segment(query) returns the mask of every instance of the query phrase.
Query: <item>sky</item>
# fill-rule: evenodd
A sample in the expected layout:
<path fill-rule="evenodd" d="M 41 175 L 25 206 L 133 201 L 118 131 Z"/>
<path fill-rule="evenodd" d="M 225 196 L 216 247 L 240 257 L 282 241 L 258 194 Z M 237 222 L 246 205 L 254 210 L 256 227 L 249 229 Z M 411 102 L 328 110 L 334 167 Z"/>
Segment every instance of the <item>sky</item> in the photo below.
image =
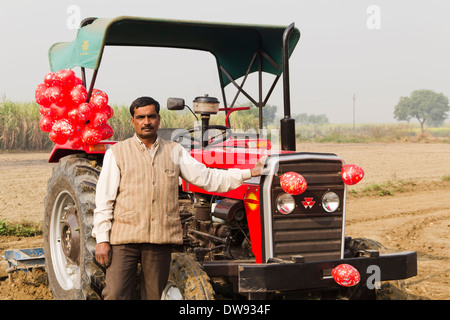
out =
<path fill-rule="evenodd" d="M 409 96 L 413 90 L 430 89 L 450 97 L 450 1 L 446 0 L 251 0 L 149 0 L 145 1 L 131 0 L 124 1 L 114 0 L 87 1 L 77 0 L 0 0 L 0 100 L 33 101 L 35 88 L 49 71 L 48 48 L 56 42 L 72 41 L 76 37 L 78 20 L 88 17 L 115 17 L 124 15 L 157 18 L 274 25 L 286 26 L 293 22 L 300 31 L 301 38 L 290 59 L 291 114 L 326 114 L 330 123 L 394 123 L 394 108 L 401 96 Z M 110 104 L 129 105 L 138 96 L 151 95 L 164 106 L 168 97 L 183 97 L 188 105 L 197 96 L 207 94 L 221 99 L 217 70 L 211 54 L 184 50 L 139 48 L 109 48 L 105 50 L 95 87 L 108 93 Z M 282 87 L 281 80 L 268 103 L 277 106 L 281 116 L 283 106 Z"/>

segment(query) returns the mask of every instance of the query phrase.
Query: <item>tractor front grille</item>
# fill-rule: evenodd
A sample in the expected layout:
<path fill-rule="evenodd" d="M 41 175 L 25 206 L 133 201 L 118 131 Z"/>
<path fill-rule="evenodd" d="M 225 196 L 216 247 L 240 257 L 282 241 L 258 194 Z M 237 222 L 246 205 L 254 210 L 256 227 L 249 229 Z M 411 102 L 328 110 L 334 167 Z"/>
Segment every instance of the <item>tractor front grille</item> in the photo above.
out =
<path fill-rule="evenodd" d="M 264 209 L 265 233 L 266 237 L 265 248 L 266 258 L 276 258 L 289 260 L 292 256 L 304 256 L 306 262 L 313 261 L 320 261 L 340 258 L 342 250 L 345 200 L 345 187 L 341 178 L 340 173 L 343 164 L 341 159 L 334 155 L 300 153 L 287 156 L 280 156 L 276 172 L 270 180 L 270 186 L 266 186 L 264 196 L 270 196 L 270 210 Z M 283 191 L 280 185 L 280 177 L 283 173 L 293 171 L 302 175 L 307 182 L 308 187 L 303 194 L 293 196 L 297 205 L 291 214 L 282 214 L 277 210 L 276 199 Z M 340 204 L 337 210 L 331 214 L 322 207 L 322 198 L 325 193 L 330 191 L 334 192 L 339 196 Z"/>
<path fill-rule="evenodd" d="M 342 217 L 300 217 L 289 219 L 274 219 L 274 240 L 273 244 L 274 248 L 274 257 L 279 258 L 288 259 L 292 256 L 297 255 L 301 255 L 305 257 L 305 261 L 319 261 L 323 260 L 336 259 L 340 258 L 342 231 Z"/>

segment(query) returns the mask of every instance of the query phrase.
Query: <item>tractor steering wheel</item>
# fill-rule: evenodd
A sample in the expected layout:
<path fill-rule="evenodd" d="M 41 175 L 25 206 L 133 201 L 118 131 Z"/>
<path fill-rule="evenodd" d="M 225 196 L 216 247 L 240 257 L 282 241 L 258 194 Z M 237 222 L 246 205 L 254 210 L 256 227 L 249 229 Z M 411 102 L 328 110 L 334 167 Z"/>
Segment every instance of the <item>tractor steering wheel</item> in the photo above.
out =
<path fill-rule="evenodd" d="M 200 133 L 199 134 L 200 128 L 192 128 L 188 130 L 184 129 L 178 129 L 174 131 L 172 135 L 171 140 L 179 143 L 186 148 L 190 147 L 192 149 L 202 145 L 201 137 L 199 137 Z M 227 140 L 232 135 L 231 128 L 221 125 L 209 125 L 207 130 L 218 130 L 221 132 L 213 137 L 208 138 L 208 146 L 212 146 L 223 142 Z"/>

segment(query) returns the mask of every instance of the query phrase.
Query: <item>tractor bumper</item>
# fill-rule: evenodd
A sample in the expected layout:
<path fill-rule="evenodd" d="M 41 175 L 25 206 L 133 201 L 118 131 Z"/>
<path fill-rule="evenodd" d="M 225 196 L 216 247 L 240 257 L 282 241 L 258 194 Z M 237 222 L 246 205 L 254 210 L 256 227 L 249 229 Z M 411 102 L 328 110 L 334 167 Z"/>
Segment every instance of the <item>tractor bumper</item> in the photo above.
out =
<path fill-rule="evenodd" d="M 249 293 L 256 292 L 269 292 L 299 290 L 312 290 L 326 288 L 340 287 L 334 280 L 331 275 L 331 270 L 335 267 L 341 264 L 349 264 L 356 268 L 360 274 L 361 279 L 359 283 L 373 283 L 379 281 L 399 280 L 409 278 L 417 275 L 417 256 L 416 252 L 409 251 L 399 252 L 400 253 L 368 256 L 316 262 L 302 262 L 302 259 L 298 257 L 292 262 L 279 262 L 258 264 L 232 261 L 232 263 L 222 262 L 205 262 L 203 266 L 210 277 L 219 276 L 237 276 L 239 292 L 245 292 Z"/>

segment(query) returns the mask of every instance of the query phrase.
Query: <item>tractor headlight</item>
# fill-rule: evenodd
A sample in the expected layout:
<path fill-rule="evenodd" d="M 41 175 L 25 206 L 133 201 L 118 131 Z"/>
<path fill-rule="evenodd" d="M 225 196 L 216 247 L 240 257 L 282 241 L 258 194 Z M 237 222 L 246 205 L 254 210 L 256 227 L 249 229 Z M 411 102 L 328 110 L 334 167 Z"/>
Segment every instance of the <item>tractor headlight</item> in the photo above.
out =
<path fill-rule="evenodd" d="M 285 214 L 289 214 L 294 210 L 295 206 L 295 201 L 292 195 L 286 193 L 282 193 L 277 197 L 276 202 L 277 208 L 280 213 Z"/>
<path fill-rule="evenodd" d="M 326 211 L 332 213 L 330 212 L 335 212 L 338 208 L 340 204 L 339 196 L 336 193 L 332 192 L 328 192 L 324 194 L 322 198 L 322 206 L 325 210 Z"/>

